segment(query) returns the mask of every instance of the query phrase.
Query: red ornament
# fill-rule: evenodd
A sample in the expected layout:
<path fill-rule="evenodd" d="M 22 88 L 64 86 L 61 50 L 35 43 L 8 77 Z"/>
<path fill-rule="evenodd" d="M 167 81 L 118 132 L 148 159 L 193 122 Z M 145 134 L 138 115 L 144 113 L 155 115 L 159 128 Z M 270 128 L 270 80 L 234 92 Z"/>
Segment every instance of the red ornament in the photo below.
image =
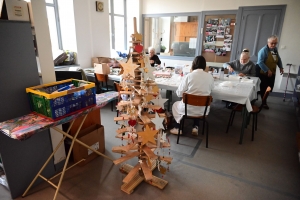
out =
<path fill-rule="evenodd" d="M 165 111 L 165 110 L 161 108 L 157 110 L 154 110 L 155 112 L 160 113 L 164 113 Z"/>
<path fill-rule="evenodd" d="M 128 123 L 130 126 L 134 127 L 136 124 L 136 120 L 129 120 Z"/>

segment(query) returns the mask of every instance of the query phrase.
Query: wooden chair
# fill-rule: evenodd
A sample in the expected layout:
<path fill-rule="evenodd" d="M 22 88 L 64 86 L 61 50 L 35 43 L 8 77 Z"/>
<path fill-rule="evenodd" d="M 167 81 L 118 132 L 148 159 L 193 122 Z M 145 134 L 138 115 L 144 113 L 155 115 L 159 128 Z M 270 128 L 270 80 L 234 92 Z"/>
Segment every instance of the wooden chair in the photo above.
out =
<path fill-rule="evenodd" d="M 114 91 L 114 87 L 110 85 L 107 84 L 108 80 L 108 75 L 106 74 L 102 74 L 94 73 L 95 77 L 95 81 L 98 95 L 100 93 L 101 93 L 109 91 Z"/>
<path fill-rule="evenodd" d="M 208 123 L 206 120 L 206 119 L 208 115 L 206 115 L 208 106 L 210 106 L 210 105 L 212 101 L 212 96 L 201 96 L 184 93 L 183 96 L 183 102 L 185 105 L 185 113 L 183 117 L 180 122 L 180 126 L 178 131 L 177 144 L 179 143 L 180 131 L 182 131 L 184 126 L 184 120 L 187 119 L 196 119 L 196 118 L 202 121 L 203 121 L 202 135 L 203 133 L 204 135 L 205 125 L 207 125 L 206 132 L 206 148 L 208 148 Z M 205 109 L 203 115 L 195 116 L 189 116 L 187 113 L 187 105 L 198 106 L 205 106 Z"/>
<path fill-rule="evenodd" d="M 249 114 L 253 116 L 252 123 L 252 142 L 254 139 L 254 128 L 256 132 L 257 130 L 257 117 L 260 112 L 262 109 L 265 102 L 268 97 L 271 90 L 271 87 L 268 87 L 266 90 L 264 95 L 262 101 L 261 105 L 259 107 L 254 105 L 252 105 L 252 110 Z M 244 105 L 238 104 L 232 109 L 229 120 L 227 127 L 226 133 L 228 133 L 229 127 L 230 126 L 233 124 L 234 117 L 236 112 L 242 112 L 243 110 Z"/>
<path fill-rule="evenodd" d="M 111 91 L 115 91 L 113 86 L 108 85 L 107 83 L 108 79 L 108 75 L 106 74 L 102 74 L 94 73 L 95 77 L 96 89 L 97 90 L 96 93 L 99 94 L 105 92 Z M 113 111 L 114 101 L 111 101 L 111 111 Z"/>

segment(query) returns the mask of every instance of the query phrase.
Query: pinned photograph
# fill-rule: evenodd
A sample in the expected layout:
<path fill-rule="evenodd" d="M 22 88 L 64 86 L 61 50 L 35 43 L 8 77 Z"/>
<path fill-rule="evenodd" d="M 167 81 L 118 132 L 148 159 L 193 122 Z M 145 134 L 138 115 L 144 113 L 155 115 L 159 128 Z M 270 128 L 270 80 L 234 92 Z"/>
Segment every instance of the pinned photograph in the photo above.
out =
<path fill-rule="evenodd" d="M 209 35 L 205 37 L 205 43 L 215 43 L 216 39 L 216 36 L 214 35 Z"/>
<path fill-rule="evenodd" d="M 225 31 L 226 36 L 228 34 L 230 34 L 230 28 L 226 28 Z"/>
<path fill-rule="evenodd" d="M 232 39 L 232 35 L 225 35 L 224 38 L 226 40 L 231 40 Z"/>
<path fill-rule="evenodd" d="M 217 30 L 217 33 L 216 37 L 219 38 L 224 38 L 225 32 L 225 27 L 223 26 L 219 26 Z"/>

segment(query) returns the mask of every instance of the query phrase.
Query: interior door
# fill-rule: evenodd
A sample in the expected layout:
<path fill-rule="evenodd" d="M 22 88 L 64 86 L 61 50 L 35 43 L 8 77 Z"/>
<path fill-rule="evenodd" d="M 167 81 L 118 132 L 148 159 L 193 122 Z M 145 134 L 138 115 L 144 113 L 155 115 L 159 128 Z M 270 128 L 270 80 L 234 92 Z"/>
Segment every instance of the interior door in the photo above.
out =
<path fill-rule="evenodd" d="M 267 44 L 267 38 L 272 35 L 277 35 L 280 39 L 280 34 L 281 32 L 286 5 L 281 5 L 277 6 L 269 6 L 247 7 L 240 7 L 238 13 L 237 19 L 241 19 L 236 26 L 236 36 L 233 46 L 233 54 L 230 60 L 239 59 L 240 54 L 244 48 L 249 48 L 251 55 L 251 60 L 256 63 L 257 61 L 257 53 L 263 46 Z"/>

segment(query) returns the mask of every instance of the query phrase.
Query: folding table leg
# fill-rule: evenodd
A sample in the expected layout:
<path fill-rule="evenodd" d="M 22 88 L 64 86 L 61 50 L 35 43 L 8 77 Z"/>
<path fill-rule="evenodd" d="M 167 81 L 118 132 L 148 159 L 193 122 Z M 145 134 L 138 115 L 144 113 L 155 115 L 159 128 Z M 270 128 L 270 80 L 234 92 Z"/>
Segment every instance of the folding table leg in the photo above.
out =
<path fill-rule="evenodd" d="M 64 141 L 66 137 L 67 136 L 64 136 L 54 150 L 45 163 L 39 171 L 28 187 L 24 193 L 23 193 L 22 197 L 25 197 L 27 193 L 32 186 L 36 180 L 40 175 L 49 162 L 52 158 L 61 145 Z M 71 127 L 73 124 L 75 120 L 73 120 L 67 132 L 68 133 L 70 131 Z"/>
<path fill-rule="evenodd" d="M 57 187 L 53 200 L 55 200 L 57 196 L 59 190 L 64 176 L 67 166 L 69 160 L 73 147 L 74 144 L 79 132 L 80 132 L 82 126 L 87 116 L 88 115 L 85 115 L 73 139 L 69 150 L 68 153 L 64 166 L 62 172 L 59 182 L 57 186 Z"/>

